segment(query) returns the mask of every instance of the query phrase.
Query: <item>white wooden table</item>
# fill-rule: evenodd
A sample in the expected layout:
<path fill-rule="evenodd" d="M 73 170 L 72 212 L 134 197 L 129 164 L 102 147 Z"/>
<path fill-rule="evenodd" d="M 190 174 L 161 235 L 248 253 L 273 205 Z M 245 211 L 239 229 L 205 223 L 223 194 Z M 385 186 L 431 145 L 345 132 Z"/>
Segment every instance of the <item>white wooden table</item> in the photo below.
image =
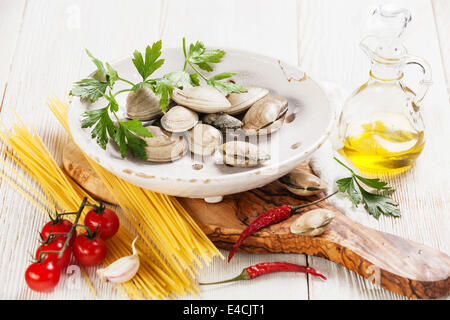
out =
<path fill-rule="evenodd" d="M 191 41 L 200 40 L 211 46 L 232 47 L 263 53 L 298 65 L 314 79 L 333 81 L 351 90 L 367 79 L 369 63 L 358 45 L 365 16 L 380 1 L 342 0 L 306 0 L 264 1 L 258 0 L 224 1 L 198 0 L 191 1 L 157 0 L 150 1 L 30 0 L 0 0 L 0 119 L 9 126 L 15 121 L 10 107 L 16 108 L 27 123 L 33 123 L 53 152 L 60 151 L 64 142 L 62 129 L 44 105 L 46 98 L 53 92 L 62 97 L 73 83 L 94 68 L 84 52 L 85 47 L 102 59 L 110 61 L 129 55 L 136 49 L 142 49 L 148 44 L 162 38 L 164 46 L 180 46 L 183 35 Z M 389 180 L 397 190 L 394 196 L 401 206 L 403 217 L 399 219 L 381 218 L 379 222 L 367 217 L 365 224 L 425 244 L 450 254 L 449 218 L 450 200 L 450 107 L 449 103 L 450 57 L 450 0 L 407 0 L 399 2 L 411 9 L 413 20 L 408 31 L 406 44 L 410 52 L 428 60 L 432 67 L 434 83 L 426 99 L 423 114 L 426 125 L 426 147 L 414 168 L 404 175 Z M 315 267 L 326 273 L 329 279 L 324 282 L 301 275 L 284 274 L 270 275 L 252 282 L 205 289 L 199 297 L 214 299 L 244 298 L 261 299 L 399 299 L 403 298 L 375 286 L 344 268 L 322 259 L 300 255 L 250 255 L 238 254 L 232 265 L 218 259 L 200 273 L 200 280 L 215 280 L 238 274 L 243 267 L 255 262 L 282 259 Z M 29 253 L 35 250 L 38 229 L 48 220 L 5 182 L 0 180 L 0 297 L 9 299 L 92 298 L 85 282 L 77 282 L 78 275 L 66 276 L 53 293 L 44 295 L 33 293 L 26 286 L 23 279 L 24 271 L 29 262 Z M 88 271 L 100 299 L 122 298 L 112 285 L 100 283 L 92 269 Z"/>

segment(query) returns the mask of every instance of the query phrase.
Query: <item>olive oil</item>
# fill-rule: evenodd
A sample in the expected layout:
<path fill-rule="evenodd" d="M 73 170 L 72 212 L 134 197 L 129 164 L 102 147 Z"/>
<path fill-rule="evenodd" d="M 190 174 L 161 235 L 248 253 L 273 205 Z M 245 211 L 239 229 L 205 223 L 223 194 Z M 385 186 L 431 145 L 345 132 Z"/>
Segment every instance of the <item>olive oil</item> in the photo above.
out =
<path fill-rule="evenodd" d="M 357 135 L 348 135 L 343 141 L 343 147 L 339 150 L 344 156 L 351 160 L 357 168 L 368 173 L 400 173 L 406 171 L 412 166 L 424 147 L 424 135 L 423 131 L 415 131 L 413 127 L 409 125 L 406 119 L 399 119 L 398 115 L 391 114 L 388 118 L 390 122 L 379 120 L 369 123 L 363 123 L 357 131 Z"/>

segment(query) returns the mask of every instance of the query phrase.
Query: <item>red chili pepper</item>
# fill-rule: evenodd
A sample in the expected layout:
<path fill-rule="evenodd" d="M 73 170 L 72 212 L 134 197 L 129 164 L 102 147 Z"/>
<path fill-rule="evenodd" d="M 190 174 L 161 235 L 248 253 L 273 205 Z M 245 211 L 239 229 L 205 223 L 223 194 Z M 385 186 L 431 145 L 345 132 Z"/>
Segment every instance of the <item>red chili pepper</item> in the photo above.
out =
<path fill-rule="evenodd" d="M 290 217 L 292 213 L 292 207 L 288 205 L 283 205 L 285 206 L 278 207 L 265 212 L 257 217 L 245 230 L 241 233 L 239 238 L 234 245 L 231 250 L 228 257 L 228 262 L 229 262 L 238 248 L 247 237 L 254 233 L 262 228 L 272 224 L 280 222 Z"/>
<path fill-rule="evenodd" d="M 326 281 L 326 277 L 311 267 L 307 267 L 294 264 L 286 262 L 266 262 L 247 267 L 243 270 L 241 274 L 234 278 L 227 280 L 217 282 L 209 283 L 198 283 L 201 285 L 208 285 L 219 284 L 237 281 L 242 280 L 250 280 L 262 275 L 270 273 L 279 272 L 294 272 L 307 273 L 321 278 Z"/>
<path fill-rule="evenodd" d="M 290 217 L 297 210 L 317 203 L 324 200 L 333 195 L 338 191 L 317 200 L 309 203 L 297 206 L 284 205 L 270 210 L 263 213 L 256 218 L 247 228 L 242 231 L 239 238 L 234 245 L 231 250 L 228 257 L 228 263 L 231 259 L 235 253 L 238 248 L 247 237 L 264 227 L 283 221 Z"/>

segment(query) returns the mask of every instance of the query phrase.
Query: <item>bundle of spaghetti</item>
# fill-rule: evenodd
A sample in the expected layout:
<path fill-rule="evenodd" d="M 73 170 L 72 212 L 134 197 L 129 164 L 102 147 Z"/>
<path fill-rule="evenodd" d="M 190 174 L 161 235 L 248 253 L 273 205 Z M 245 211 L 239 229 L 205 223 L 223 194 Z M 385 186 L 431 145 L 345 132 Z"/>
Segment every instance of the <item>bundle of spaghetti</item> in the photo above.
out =
<path fill-rule="evenodd" d="M 88 198 L 89 202 L 93 202 L 92 198 L 81 188 L 59 167 L 47 148 L 35 131 L 31 132 L 21 122 L 21 125 L 13 125 L 12 130 L 7 129 L 4 125 L 6 133 L 0 131 L 0 139 L 13 150 L 14 154 L 7 150 L 3 151 L 25 171 L 38 182 L 44 192 L 44 196 L 29 183 L 11 166 L 3 160 L 0 161 L 9 169 L 8 171 L 12 177 L 8 177 L 4 172 L 0 172 L 0 176 L 18 190 L 40 209 L 43 213 L 47 213 L 46 206 L 53 209 L 55 205 L 67 211 L 77 211 L 84 196 Z M 160 299 L 177 295 L 183 295 L 193 290 L 192 285 L 190 287 L 183 283 L 178 282 L 171 269 L 168 273 L 158 266 L 159 256 L 153 250 L 149 250 L 143 241 L 137 241 L 137 247 L 141 254 L 141 266 L 139 272 L 131 281 L 124 283 L 123 287 L 130 298 L 137 299 L 147 298 Z M 107 241 L 108 253 L 105 263 L 109 264 L 120 258 L 131 254 L 130 245 L 134 236 L 122 226 L 117 235 Z M 16 178 L 26 185 L 34 194 L 30 194 L 11 179 Z M 87 277 L 89 287 L 93 290 L 90 282 Z M 67 219 L 73 220 L 70 215 Z"/>

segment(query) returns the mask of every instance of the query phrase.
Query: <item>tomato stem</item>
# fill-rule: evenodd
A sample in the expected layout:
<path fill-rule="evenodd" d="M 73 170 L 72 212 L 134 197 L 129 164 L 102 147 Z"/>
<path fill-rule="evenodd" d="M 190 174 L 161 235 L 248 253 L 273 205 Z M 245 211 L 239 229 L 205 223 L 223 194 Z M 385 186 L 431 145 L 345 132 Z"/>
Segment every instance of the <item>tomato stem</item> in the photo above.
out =
<path fill-rule="evenodd" d="M 98 214 L 102 214 L 106 208 L 106 207 L 103 202 L 103 201 L 100 200 L 99 203 L 99 205 L 93 204 L 86 204 L 86 206 L 92 207 L 94 212 Z"/>
<path fill-rule="evenodd" d="M 58 216 L 71 215 L 75 215 L 78 213 L 76 212 L 69 212 L 65 213 L 58 213 L 57 212 Z"/>
<path fill-rule="evenodd" d="M 67 235 L 65 242 L 58 255 L 58 259 L 61 258 L 65 250 L 68 246 L 70 242 L 72 235 L 76 229 L 79 220 L 81 216 L 81 214 L 85 207 L 87 203 L 87 197 L 84 197 L 79 209 L 76 213 L 76 217 L 74 221 L 71 229 Z"/>

